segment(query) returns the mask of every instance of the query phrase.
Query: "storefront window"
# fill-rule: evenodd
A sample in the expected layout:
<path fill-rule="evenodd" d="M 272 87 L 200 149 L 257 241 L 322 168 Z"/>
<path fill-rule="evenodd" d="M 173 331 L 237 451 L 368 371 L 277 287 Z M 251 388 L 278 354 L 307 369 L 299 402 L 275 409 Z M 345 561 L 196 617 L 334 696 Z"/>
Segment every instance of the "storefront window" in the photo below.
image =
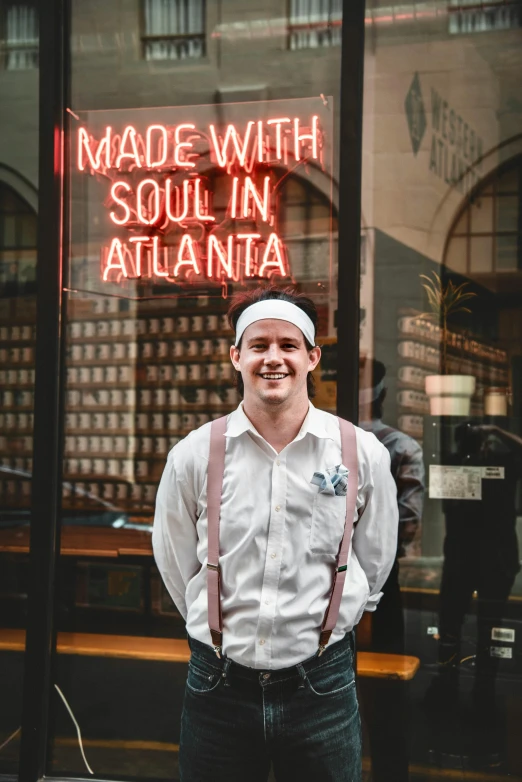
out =
<path fill-rule="evenodd" d="M 233 337 L 225 315 L 232 294 L 269 281 L 298 288 L 313 298 L 320 312 L 319 338 L 333 351 L 336 342 L 337 274 L 337 140 L 340 64 L 340 47 L 292 51 L 290 20 L 261 9 L 246 17 L 234 6 L 148 0 L 123 14 L 107 8 L 101 15 L 80 2 L 72 3 L 72 72 L 69 272 L 62 548 L 59 571 L 56 683 L 81 728 L 82 745 L 60 695 L 52 703 L 54 732 L 49 759 L 49 773 L 116 775 L 128 778 L 176 778 L 179 724 L 188 652 L 183 622 L 164 588 L 152 558 L 151 533 L 156 491 L 169 450 L 193 429 L 232 410 L 239 401 L 228 351 Z M 318 405 L 335 411 L 335 375 L 329 364 L 318 372 Z M 340 35 L 340 8 L 333 4 L 324 17 L 303 20 Z M 321 63 L 309 85 L 299 77 Z"/>
<path fill-rule="evenodd" d="M 37 217 L 33 207 L 22 196 L 16 187 L 24 191 L 27 185 L 10 169 L 0 167 L 0 657 L 2 661 L 2 698 L 0 702 L 0 773 L 17 771 L 21 717 L 23 668 L 28 585 L 28 556 L 30 532 L 30 507 L 32 483 L 34 356 L 36 310 L 36 239 Z M 17 133 L 16 120 L 7 124 L 7 135 Z M 10 182 L 2 181 L 2 176 Z"/>
<path fill-rule="evenodd" d="M 522 461 L 521 416 L 522 325 L 520 167 L 522 115 L 516 99 L 521 72 L 519 15 L 516 5 L 451 3 L 387 5 L 367 9 L 363 162 L 363 258 L 361 284 L 363 318 L 360 339 L 360 420 L 388 449 L 397 485 L 400 519 L 398 555 L 377 613 L 361 627 L 359 647 L 418 660 L 420 667 L 409 680 L 382 687 L 368 680 L 360 683 L 373 781 L 400 780 L 429 778 L 452 773 L 500 780 L 519 773 L 522 761 L 519 745 L 510 738 L 518 730 L 520 706 L 520 604 L 522 589 L 517 538 L 520 534 Z"/>

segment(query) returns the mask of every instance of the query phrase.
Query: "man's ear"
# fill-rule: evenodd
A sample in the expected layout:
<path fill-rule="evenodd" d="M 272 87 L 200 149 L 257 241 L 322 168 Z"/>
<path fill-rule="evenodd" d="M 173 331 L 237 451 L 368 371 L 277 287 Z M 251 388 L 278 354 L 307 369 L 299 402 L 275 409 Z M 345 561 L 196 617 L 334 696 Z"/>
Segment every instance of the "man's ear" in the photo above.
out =
<path fill-rule="evenodd" d="M 235 370 L 240 371 L 239 361 L 240 353 L 239 349 L 233 344 L 230 348 L 230 358 Z"/>
<path fill-rule="evenodd" d="M 313 371 L 317 366 L 320 360 L 321 356 L 321 348 L 315 345 L 309 353 L 309 366 L 308 371 Z"/>

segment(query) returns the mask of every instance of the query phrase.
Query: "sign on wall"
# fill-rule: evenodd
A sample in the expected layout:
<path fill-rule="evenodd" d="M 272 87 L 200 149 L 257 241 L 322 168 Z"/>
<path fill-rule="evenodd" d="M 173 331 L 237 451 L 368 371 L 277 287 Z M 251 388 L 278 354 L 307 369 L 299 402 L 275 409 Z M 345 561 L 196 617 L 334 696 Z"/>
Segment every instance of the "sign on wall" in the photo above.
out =
<path fill-rule="evenodd" d="M 71 256 L 73 286 L 100 291 L 108 285 L 134 289 L 139 282 L 182 287 L 253 279 L 292 278 L 292 259 L 286 239 L 287 220 L 282 220 L 282 206 L 285 202 L 285 187 L 293 176 L 311 182 L 331 182 L 331 104 L 322 98 L 297 100 L 130 110 L 84 112 L 72 120 L 73 154 Z"/>

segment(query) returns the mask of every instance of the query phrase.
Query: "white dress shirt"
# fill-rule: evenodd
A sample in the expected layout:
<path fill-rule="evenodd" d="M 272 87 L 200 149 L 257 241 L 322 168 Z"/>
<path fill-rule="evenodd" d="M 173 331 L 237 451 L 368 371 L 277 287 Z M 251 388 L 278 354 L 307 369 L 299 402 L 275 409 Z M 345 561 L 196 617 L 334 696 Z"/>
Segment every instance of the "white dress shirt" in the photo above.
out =
<path fill-rule="evenodd" d="M 231 660 L 246 666 L 266 670 L 290 667 L 314 655 L 318 648 L 319 632 L 330 595 L 335 562 L 344 528 L 346 497 L 319 493 L 319 487 L 310 483 L 314 472 L 329 469 L 342 461 L 338 418 L 311 405 L 299 433 L 279 454 L 256 430 L 240 406 L 228 416 L 224 478 L 220 522 L 220 562 L 222 574 L 223 651 Z M 171 597 L 185 619 L 189 636 L 211 646 L 207 608 L 207 514 L 206 485 L 210 435 L 210 423 L 191 433 L 170 451 L 158 490 L 152 540 L 156 563 Z M 398 526 L 396 487 L 391 475 L 389 451 L 371 434 L 357 427 L 358 477 L 357 510 L 339 619 L 329 644 L 339 640 L 358 623 L 364 610 L 374 611 L 395 557 Z"/>

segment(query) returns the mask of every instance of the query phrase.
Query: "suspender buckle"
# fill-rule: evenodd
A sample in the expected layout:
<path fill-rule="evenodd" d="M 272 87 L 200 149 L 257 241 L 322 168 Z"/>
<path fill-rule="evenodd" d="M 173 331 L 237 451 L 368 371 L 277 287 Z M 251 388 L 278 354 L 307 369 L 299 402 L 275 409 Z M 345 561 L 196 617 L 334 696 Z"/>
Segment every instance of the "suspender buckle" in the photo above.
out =
<path fill-rule="evenodd" d="M 333 630 L 322 630 L 320 635 L 318 653 L 319 658 L 324 652 L 327 646 L 331 636 Z"/>
<path fill-rule="evenodd" d="M 343 572 L 347 570 L 347 565 L 344 565 L 339 567 L 338 566 L 337 571 L 338 573 Z"/>
<path fill-rule="evenodd" d="M 220 567 L 219 565 L 215 565 L 208 563 L 207 564 L 207 568 L 215 571 L 220 572 Z"/>
<path fill-rule="evenodd" d="M 210 628 L 211 637 L 212 641 L 213 648 L 216 655 L 221 660 L 222 652 L 222 633 L 221 631 Z"/>

